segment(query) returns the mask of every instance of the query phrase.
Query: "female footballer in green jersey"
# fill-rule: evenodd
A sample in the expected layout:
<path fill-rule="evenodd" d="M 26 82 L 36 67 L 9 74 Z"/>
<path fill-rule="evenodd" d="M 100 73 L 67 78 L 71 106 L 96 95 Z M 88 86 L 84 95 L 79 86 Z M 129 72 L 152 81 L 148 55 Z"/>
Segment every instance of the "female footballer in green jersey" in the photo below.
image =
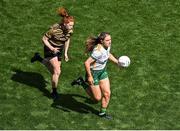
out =
<path fill-rule="evenodd" d="M 51 73 L 52 74 L 51 78 L 52 84 L 52 92 L 51 94 L 54 99 L 57 98 L 58 94 L 57 91 L 58 81 L 61 71 L 61 61 L 63 53 L 64 51 L 64 56 L 66 63 L 69 59 L 68 55 L 68 51 L 70 40 L 71 35 L 73 32 L 74 20 L 73 16 L 69 16 L 69 15 L 66 10 L 67 9 L 61 8 L 58 9 L 58 14 L 63 17 L 62 21 L 59 23 L 57 23 L 50 27 L 50 28 L 45 34 L 42 39 L 44 46 L 44 59 L 41 57 L 39 53 L 35 53 L 31 60 L 32 63 L 36 61 L 38 61 L 45 65 Z"/>
<path fill-rule="evenodd" d="M 111 93 L 110 88 L 110 84 L 107 71 L 106 70 L 106 64 L 108 60 L 109 59 L 115 63 L 118 64 L 118 60 L 110 53 L 111 43 L 111 38 L 110 34 L 106 32 L 102 32 L 98 37 L 89 37 L 86 42 L 86 52 L 91 54 L 89 58 L 85 61 L 86 77 L 84 81 L 82 77 L 80 77 L 72 82 L 71 85 L 80 85 L 85 89 L 87 93 L 93 100 L 97 101 L 101 101 L 101 109 L 99 115 L 99 116 L 108 118 L 109 117 L 110 119 L 110 116 L 106 114 L 106 110 L 108 106 L 110 99 L 110 95 Z"/>

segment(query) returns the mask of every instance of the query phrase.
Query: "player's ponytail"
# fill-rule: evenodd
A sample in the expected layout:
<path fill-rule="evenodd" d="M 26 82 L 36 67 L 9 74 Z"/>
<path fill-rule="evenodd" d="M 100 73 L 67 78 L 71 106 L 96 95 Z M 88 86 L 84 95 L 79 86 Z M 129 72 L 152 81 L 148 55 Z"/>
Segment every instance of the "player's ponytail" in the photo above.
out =
<path fill-rule="evenodd" d="M 95 45 L 99 44 L 98 43 L 98 38 L 96 37 L 91 36 L 87 38 L 86 42 L 86 46 L 85 53 L 89 53 L 90 52 L 94 49 Z"/>
<path fill-rule="evenodd" d="M 66 9 L 62 7 L 60 9 L 59 7 L 57 11 L 58 15 L 60 15 L 61 17 L 65 17 L 69 16 L 69 15 Z"/>
<path fill-rule="evenodd" d="M 57 12 L 59 16 L 63 17 L 62 21 L 61 22 L 62 24 L 66 24 L 70 22 L 74 22 L 74 17 L 69 15 L 69 14 L 65 8 L 63 7 L 59 8 L 58 8 Z"/>
<path fill-rule="evenodd" d="M 88 37 L 88 39 L 86 41 L 86 46 L 85 53 L 88 53 L 93 51 L 94 47 L 98 44 L 102 44 L 102 42 L 105 38 L 107 35 L 111 35 L 107 32 L 103 32 L 99 34 L 98 37 L 91 37 L 93 36 Z"/>

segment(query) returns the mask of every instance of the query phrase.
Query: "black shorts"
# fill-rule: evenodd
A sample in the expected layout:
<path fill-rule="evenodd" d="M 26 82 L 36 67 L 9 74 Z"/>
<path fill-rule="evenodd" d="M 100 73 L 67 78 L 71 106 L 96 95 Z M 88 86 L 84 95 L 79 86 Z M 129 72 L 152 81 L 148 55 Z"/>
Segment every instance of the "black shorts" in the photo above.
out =
<path fill-rule="evenodd" d="M 64 49 L 64 45 L 62 46 L 60 46 L 50 45 L 56 48 L 59 48 L 58 51 L 59 49 L 59 52 L 55 54 L 46 46 L 44 46 L 44 58 L 54 57 L 58 57 L 58 61 L 61 61 Z"/>

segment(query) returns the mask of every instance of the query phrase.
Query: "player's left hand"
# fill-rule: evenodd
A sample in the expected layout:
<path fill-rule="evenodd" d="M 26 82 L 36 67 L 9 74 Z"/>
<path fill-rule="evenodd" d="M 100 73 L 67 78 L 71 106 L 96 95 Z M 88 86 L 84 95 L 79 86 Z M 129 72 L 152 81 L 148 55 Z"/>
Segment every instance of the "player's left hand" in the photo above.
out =
<path fill-rule="evenodd" d="M 68 30 L 68 33 L 72 34 L 73 32 L 72 28 L 71 30 Z"/>
<path fill-rule="evenodd" d="M 68 62 L 69 60 L 69 59 L 68 55 L 65 55 L 65 61 Z"/>

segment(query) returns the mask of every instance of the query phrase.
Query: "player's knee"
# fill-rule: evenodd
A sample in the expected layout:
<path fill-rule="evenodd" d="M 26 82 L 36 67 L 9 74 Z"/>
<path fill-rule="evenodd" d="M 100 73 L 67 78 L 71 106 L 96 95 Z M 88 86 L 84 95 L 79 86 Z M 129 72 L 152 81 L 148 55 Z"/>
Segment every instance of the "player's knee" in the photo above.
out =
<path fill-rule="evenodd" d="M 59 76 L 61 73 L 61 69 L 54 69 L 54 70 L 53 74 Z"/>
<path fill-rule="evenodd" d="M 94 101 L 98 101 L 97 102 L 101 100 L 102 96 L 101 98 L 101 95 L 96 95 L 94 99 L 96 100 Z"/>
<path fill-rule="evenodd" d="M 105 91 L 104 96 L 106 99 L 110 99 L 111 92 L 106 92 Z"/>

